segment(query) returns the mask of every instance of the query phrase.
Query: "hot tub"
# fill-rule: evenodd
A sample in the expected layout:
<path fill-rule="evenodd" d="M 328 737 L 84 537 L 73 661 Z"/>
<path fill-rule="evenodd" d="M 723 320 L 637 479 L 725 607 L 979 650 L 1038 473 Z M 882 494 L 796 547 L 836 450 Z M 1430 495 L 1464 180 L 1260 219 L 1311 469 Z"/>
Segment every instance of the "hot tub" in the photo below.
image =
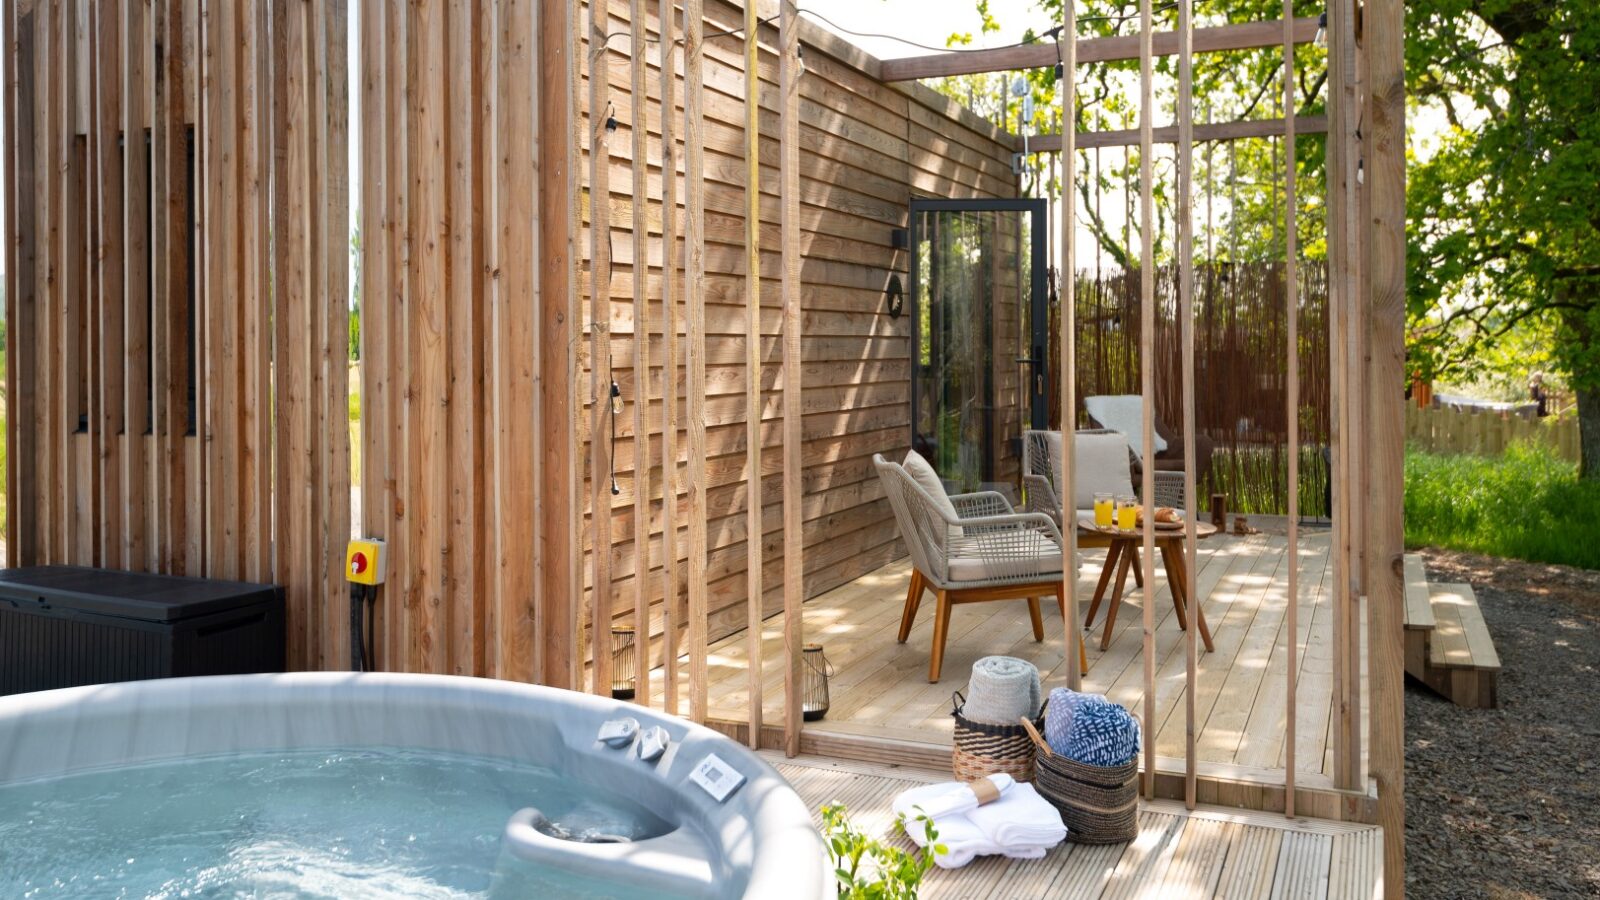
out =
<path fill-rule="evenodd" d="M 238 892 L 307 897 L 692 897 L 820 898 L 832 895 L 822 844 L 804 804 L 778 773 L 752 752 L 708 729 L 633 705 L 556 689 L 475 678 L 379 673 L 298 673 L 170 679 L 64 689 L 0 698 L 0 895 L 37 897 L 97 895 L 188 896 Z M 613 747 L 596 739 L 603 723 L 625 717 L 664 729 L 671 742 L 656 760 L 641 759 L 639 740 Z M 713 796 L 743 778 L 721 801 Z"/>

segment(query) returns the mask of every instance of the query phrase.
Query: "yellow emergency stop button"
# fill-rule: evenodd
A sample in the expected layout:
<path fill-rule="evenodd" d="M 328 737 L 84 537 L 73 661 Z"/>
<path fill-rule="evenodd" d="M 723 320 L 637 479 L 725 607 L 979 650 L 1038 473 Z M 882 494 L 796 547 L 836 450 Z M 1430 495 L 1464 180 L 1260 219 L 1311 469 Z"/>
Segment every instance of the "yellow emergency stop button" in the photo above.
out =
<path fill-rule="evenodd" d="M 384 541 L 372 539 L 351 540 L 347 546 L 345 574 L 348 582 L 370 586 L 383 583 L 386 569 L 385 546 Z"/>

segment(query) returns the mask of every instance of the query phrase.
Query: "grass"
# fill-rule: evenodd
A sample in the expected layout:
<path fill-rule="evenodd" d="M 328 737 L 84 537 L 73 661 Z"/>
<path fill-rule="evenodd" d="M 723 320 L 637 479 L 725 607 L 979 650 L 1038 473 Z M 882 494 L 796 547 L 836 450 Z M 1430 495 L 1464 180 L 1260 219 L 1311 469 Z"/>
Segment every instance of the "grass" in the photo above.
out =
<path fill-rule="evenodd" d="M 1600 484 L 1578 482 L 1575 465 L 1556 457 L 1539 444 L 1516 444 L 1500 458 L 1435 454 L 1408 449 L 1405 467 L 1405 534 L 1408 547 L 1426 545 L 1531 561 L 1600 569 Z"/>

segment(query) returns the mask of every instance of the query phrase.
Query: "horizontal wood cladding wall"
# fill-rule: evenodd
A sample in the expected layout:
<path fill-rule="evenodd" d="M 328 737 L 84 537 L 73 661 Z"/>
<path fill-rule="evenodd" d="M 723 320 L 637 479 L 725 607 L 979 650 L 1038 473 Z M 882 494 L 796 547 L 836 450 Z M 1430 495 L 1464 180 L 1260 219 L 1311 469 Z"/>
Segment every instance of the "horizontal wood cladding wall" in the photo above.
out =
<path fill-rule="evenodd" d="M 860 576 L 902 554 L 892 516 L 871 466 L 872 453 L 903 454 L 909 441 L 910 316 L 889 317 L 884 293 L 892 275 L 906 283 L 910 253 L 892 246 L 892 230 L 905 227 L 911 197 L 1014 197 L 1018 191 L 1008 147 L 987 125 L 921 85 L 887 86 L 868 74 L 877 62 L 821 30 L 802 22 L 799 207 L 803 324 L 803 461 L 806 596 Z M 634 404 L 646 401 L 650 444 L 648 468 L 651 631 L 659 635 L 664 578 L 661 440 L 664 389 L 687 390 L 682 358 L 664 379 L 661 291 L 664 270 L 681 280 L 683 246 L 662 247 L 660 47 L 656 4 L 649 4 L 647 96 L 641 123 L 650 132 L 645 221 L 634 220 L 632 128 L 640 121 L 630 90 L 628 3 L 611 0 L 608 50 L 594 64 L 608 74 L 609 112 L 619 125 L 609 141 L 610 248 L 613 256 L 607 341 L 600 342 L 624 401 L 616 425 L 614 465 L 619 491 L 610 507 L 611 609 L 618 625 L 633 621 L 636 597 Z M 731 3 L 707 2 L 704 57 L 705 167 L 702 177 L 706 207 L 706 388 L 709 634 L 712 640 L 745 627 L 747 527 L 744 281 L 744 79 L 741 37 L 729 33 L 742 28 L 742 10 Z M 782 510 L 778 61 L 776 28 L 763 26 L 760 46 L 761 325 L 763 613 L 781 609 L 783 561 Z M 634 369 L 634 284 L 642 272 L 649 304 L 650 371 L 645 379 Z M 687 529 L 689 509 L 681 470 L 669 482 L 679 530 Z M 636 260 L 632 240 L 634 227 L 647 229 L 646 258 Z M 687 421 L 679 421 L 679 464 L 687 463 Z M 673 292 L 681 323 L 685 293 L 681 281 Z M 690 543 L 682 530 L 675 545 L 681 560 Z M 583 214 L 586 247 L 590 197 L 585 192 Z M 586 373 L 593 354 L 586 341 L 581 350 Z M 580 275 L 585 297 L 589 291 L 587 266 Z M 674 71 L 684 71 L 680 45 Z"/>
<path fill-rule="evenodd" d="M 554 592 L 535 585 L 572 543 L 576 529 L 542 535 L 539 526 L 545 507 L 570 497 L 570 472 L 546 469 L 545 457 L 570 458 L 570 405 L 541 399 L 540 366 L 560 360 L 545 388 L 566 383 L 568 336 L 542 330 L 541 303 L 549 299 L 568 321 L 562 296 L 541 298 L 539 238 L 542 217 L 560 214 L 561 193 L 541 199 L 539 119 L 549 101 L 539 90 L 540 8 L 534 1 L 422 3 L 395 1 L 364 5 L 361 70 L 363 154 L 362 213 L 363 529 L 388 541 L 391 577 L 377 608 L 378 666 L 390 670 L 438 672 L 567 683 L 573 629 L 559 613 L 541 613 L 540 597 L 557 594 L 555 607 L 570 609 L 571 583 Z M 549 143 L 558 148 L 572 147 L 558 132 Z"/>
<path fill-rule="evenodd" d="M 8 383 L 8 547 L 10 564 L 65 563 L 283 583 L 290 602 L 290 665 L 300 668 L 344 664 L 342 546 L 349 530 L 345 362 L 346 161 L 343 2 L 250 4 L 170 0 L 35 2 L 5 3 Z"/>

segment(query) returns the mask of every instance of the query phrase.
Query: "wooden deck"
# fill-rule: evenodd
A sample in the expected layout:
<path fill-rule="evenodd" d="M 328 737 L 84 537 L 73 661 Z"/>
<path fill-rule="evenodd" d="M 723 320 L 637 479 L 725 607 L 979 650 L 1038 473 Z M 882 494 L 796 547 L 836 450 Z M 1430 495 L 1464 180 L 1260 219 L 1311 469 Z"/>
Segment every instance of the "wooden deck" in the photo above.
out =
<path fill-rule="evenodd" d="M 1381 896 L 1381 828 L 1204 807 L 1189 812 L 1170 800 L 1143 803 L 1139 836 L 1132 843 L 1104 846 L 1060 845 L 1041 860 L 1019 861 L 987 856 L 957 870 L 934 869 L 920 894 L 929 900 L 1040 897 L 1063 898 L 1314 898 L 1318 900 L 1366 900 Z M 779 753 L 765 754 L 814 811 L 827 802 L 843 802 L 856 826 L 878 835 L 892 835 L 891 799 L 899 792 L 917 784 L 947 779 L 943 774 L 800 757 L 786 761 Z M 906 838 L 894 835 L 892 840 L 909 847 Z"/>
<path fill-rule="evenodd" d="M 965 688 L 969 666 L 982 655 L 1005 654 L 1034 661 L 1050 685 L 1063 685 L 1062 623 L 1052 604 L 1045 604 L 1046 641 L 1034 643 L 1024 602 L 969 604 L 954 610 L 943 677 L 937 685 L 926 682 L 933 603 L 927 600 L 906 645 L 894 641 L 911 567 L 902 559 L 806 603 L 805 639 L 823 643 L 836 672 L 832 680 L 832 706 L 825 720 L 805 726 L 804 752 L 938 767 L 949 753 L 951 693 Z M 1282 535 L 1220 536 L 1200 542 L 1198 586 L 1216 649 L 1198 662 L 1196 743 L 1200 775 L 1213 781 L 1260 785 L 1282 785 L 1286 677 L 1286 539 Z M 1299 548 L 1300 584 L 1297 768 L 1303 788 L 1332 791 L 1332 650 L 1328 533 L 1308 530 Z M 1184 751 L 1185 647 L 1159 565 L 1156 584 L 1157 752 L 1160 772 L 1182 773 Z M 1102 693 L 1143 716 L 1142 592 L 1131 581 L 1110 645 L 1100 650 L 1101 611 L 1088 644 L 1089 671 L 1084 689 Z M 712 646 L 709 657 L 712 719 L 745 722 L 747 649 L 742 632 Z M 781 622 L 771 619 L 764 630 L 765 721 L 782 721 Z M 1081 609 L 1086 610 L 1105 551 L 1084 550 L 1079 575 Z M 1267 809 L 1279 808 L 1271 800 L 1234 793 L 1201 793 L 1202 800 Z M 861 753 L 851 745 L 887 742 L 899 749 Z"/>

